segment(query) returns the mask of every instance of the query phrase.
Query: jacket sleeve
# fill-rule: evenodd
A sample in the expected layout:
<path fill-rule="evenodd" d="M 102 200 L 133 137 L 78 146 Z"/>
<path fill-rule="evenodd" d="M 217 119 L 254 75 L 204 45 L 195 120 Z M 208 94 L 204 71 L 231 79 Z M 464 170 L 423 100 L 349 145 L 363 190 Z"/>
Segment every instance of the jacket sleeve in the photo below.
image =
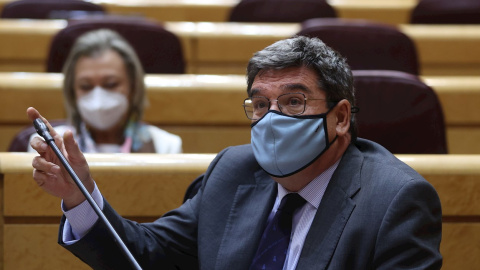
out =
<path fill-rule="evenodd" d="M 440 269 L 442 265 L 442 257 L 439 250 L 442 230 L 441 209 L 440 201 L 435 190 L 428 182 L 424 181 L 411 180 L 404 185 L 397 194 L 389 206 L 387 211 L 384 217 L 379 230 L 374 258 L 375 269 Z"/>
<path fill-rule="evenodd" d="M 186 202 L 178 208 L 173 210 L 151 223 L 139 223 L 122 218 L 105 199 L 104 204 L 104 214 L 132 254 L 143 269 L 198 269 L 198 252 L 197 248 L 198 214 L 204 186 L 208 179 L 209 172 L 214 169 L 215 165 L 226 150 L 223 150 L 211 163 L 196 196 Z M 104 224 L 99 220 L 87 234 L 76 242 L 70 245 L 63 244 L 62 239 L 65 217 L 62 217 L 58 241 L 61 245 L 94 269 L 131 269 L 128 260 L 117 245 Z"/>

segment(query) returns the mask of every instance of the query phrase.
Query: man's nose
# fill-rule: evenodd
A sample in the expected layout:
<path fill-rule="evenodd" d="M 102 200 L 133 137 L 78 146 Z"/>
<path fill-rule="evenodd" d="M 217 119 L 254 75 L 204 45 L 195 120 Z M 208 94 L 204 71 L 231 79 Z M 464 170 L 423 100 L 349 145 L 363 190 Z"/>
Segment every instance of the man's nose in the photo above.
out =
<path fill-rule="evenodd" d="M 280 111 L 279 107 L 278 102 L 277 100 L 271 100 L 270 102 L 270 106 L 269 110 L 273 110 Z"/>

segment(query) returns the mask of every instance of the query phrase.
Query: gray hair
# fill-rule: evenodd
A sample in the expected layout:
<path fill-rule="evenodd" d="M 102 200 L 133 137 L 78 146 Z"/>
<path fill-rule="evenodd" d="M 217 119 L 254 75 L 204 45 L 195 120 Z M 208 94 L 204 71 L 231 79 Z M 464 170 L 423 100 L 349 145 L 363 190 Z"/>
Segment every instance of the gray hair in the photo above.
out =
<path fill-rule="evenodd" d="M 257 52 L 250 60 L 247 67 L 247 93 L 251 97 L 251 88 L 255 78 L 261 71 L 270 70 L 274 69 L 279 70 L 291 67 L 307 67 L 315 71 L 318 76 L 318 86 L 325 91 L 326 95 L 328 108 L 332 107 L 338 102 L 344 99 L 348 100 L 354 109 L 355 103 L 355 92 L 353 82 L 353 75 L 345 59 L 337 52 L 328 46 L 319 39 L 302 36 L 295 37 L 278 41 L 262 50 Z M 356 126 L 354 114 L 352 114 L 350 124 L 350 132 L 352 136 L 352 143 L 356 138 Z"/>
<path fill-rule="evenodd" d="M 108 29 L 100 29 L 88 32 L 79 36 L 71 50 L 67 59 L 63 67 L 64 81 L 63 90 L 68 119 L 73 126 L 78 130 L 82 121 L 77 106 L 74 86 L 75 76 L 75 67 L 78 59 L 84 56 L 91 57 L 109 50 L 117 52 L 122 58 L 125 64 L 130 83 L 130 87 L 133 92 L 133 98 L 128 118 L 134 117 L 136 122 L 142 119 L 146 99 L 143 68 L 137 55 L 129 43 L 117 33 Z"/>

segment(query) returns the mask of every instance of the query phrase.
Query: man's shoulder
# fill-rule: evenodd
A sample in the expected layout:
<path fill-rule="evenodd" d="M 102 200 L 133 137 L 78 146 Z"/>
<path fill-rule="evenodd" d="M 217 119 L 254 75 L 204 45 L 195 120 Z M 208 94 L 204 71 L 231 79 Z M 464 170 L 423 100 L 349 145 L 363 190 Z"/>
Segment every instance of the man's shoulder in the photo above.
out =
<path fill-rule="evenodd" d="M 215 159 L 212 163 L 216 168 L 220 167 L 228 169 L 234 171 L 248 170 L 249 171 L 253 170 L 257 170 L 259 167 L 258 163 L 255 158 L 252 148 L 250 144 L 231 146 L 225 149 L 218 153 Z"/>
<path fill-rule="evenodd" d="M 247 156 L 253 156 L 253 152 L 251 144 L 242 144 L 244 145 L 239 145 L 231 146 L 226 148 L 221 152 L 227 152 L 232 155 Z"/>
<path fill-rule="evenodd" d="M 372 169 L 379 173 L 387 173 L 392 175 L 396 175 L 401 178 L 410 179 L 423 179 L 423 177 L 417 172 L 407 164 L 399 159 L 385 148 L 379 144 L 368 140 L 359 138 L 354 144 L 356 148 L 361 154 L 364 160 L 364 164 L 363 169 Z"/>
<path fill-rule="evenodd" d="M 206 177 L 210 183 L 215 183 L 209 185 L 224 191 L 230 190 L 240 184 L 255 184 L 255 178 L 254 176 L 261 168 L 254 157 L 252 147 L 249 145 L 241 145 L 237 146 L 231 146 L 221 151 L 211 163 L 205 174 Z"/>
<path fill-rule="evenodd" d="M 253 152 L 252 147 L 250 144 L 243 144 L 245 145 L 240 145 L 232 146 L 228 147 L 221 151 L 218 155 L 221 159 L 233 159 L 239 161 L 249 161 L 253 160 L 256 162 Z"/>

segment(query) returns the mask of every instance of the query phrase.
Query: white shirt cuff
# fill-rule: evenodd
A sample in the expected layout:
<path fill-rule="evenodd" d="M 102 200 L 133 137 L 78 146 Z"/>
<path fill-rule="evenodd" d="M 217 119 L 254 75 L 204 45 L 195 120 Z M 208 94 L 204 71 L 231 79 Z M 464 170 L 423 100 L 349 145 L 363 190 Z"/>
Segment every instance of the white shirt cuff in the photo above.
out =
<path fill-rule="evenodd" d="M 63 234 L 62 239 L 64 243 L 68 245 L 74 243 L 78 240 L 82 238 L 93 226 L 96 222 L 98 218 L 96 213 L 86 199 L 82 203 L 75 207 L 67 211 L 66 212 L 62 199 L 61 207 L 66 219 L 63 230 Z M 91 195 L 94 200 L 97 204 L 99 208 L 103 210 L 104 204 L 103 198 L 95 182 L 94 190 Z"/>

